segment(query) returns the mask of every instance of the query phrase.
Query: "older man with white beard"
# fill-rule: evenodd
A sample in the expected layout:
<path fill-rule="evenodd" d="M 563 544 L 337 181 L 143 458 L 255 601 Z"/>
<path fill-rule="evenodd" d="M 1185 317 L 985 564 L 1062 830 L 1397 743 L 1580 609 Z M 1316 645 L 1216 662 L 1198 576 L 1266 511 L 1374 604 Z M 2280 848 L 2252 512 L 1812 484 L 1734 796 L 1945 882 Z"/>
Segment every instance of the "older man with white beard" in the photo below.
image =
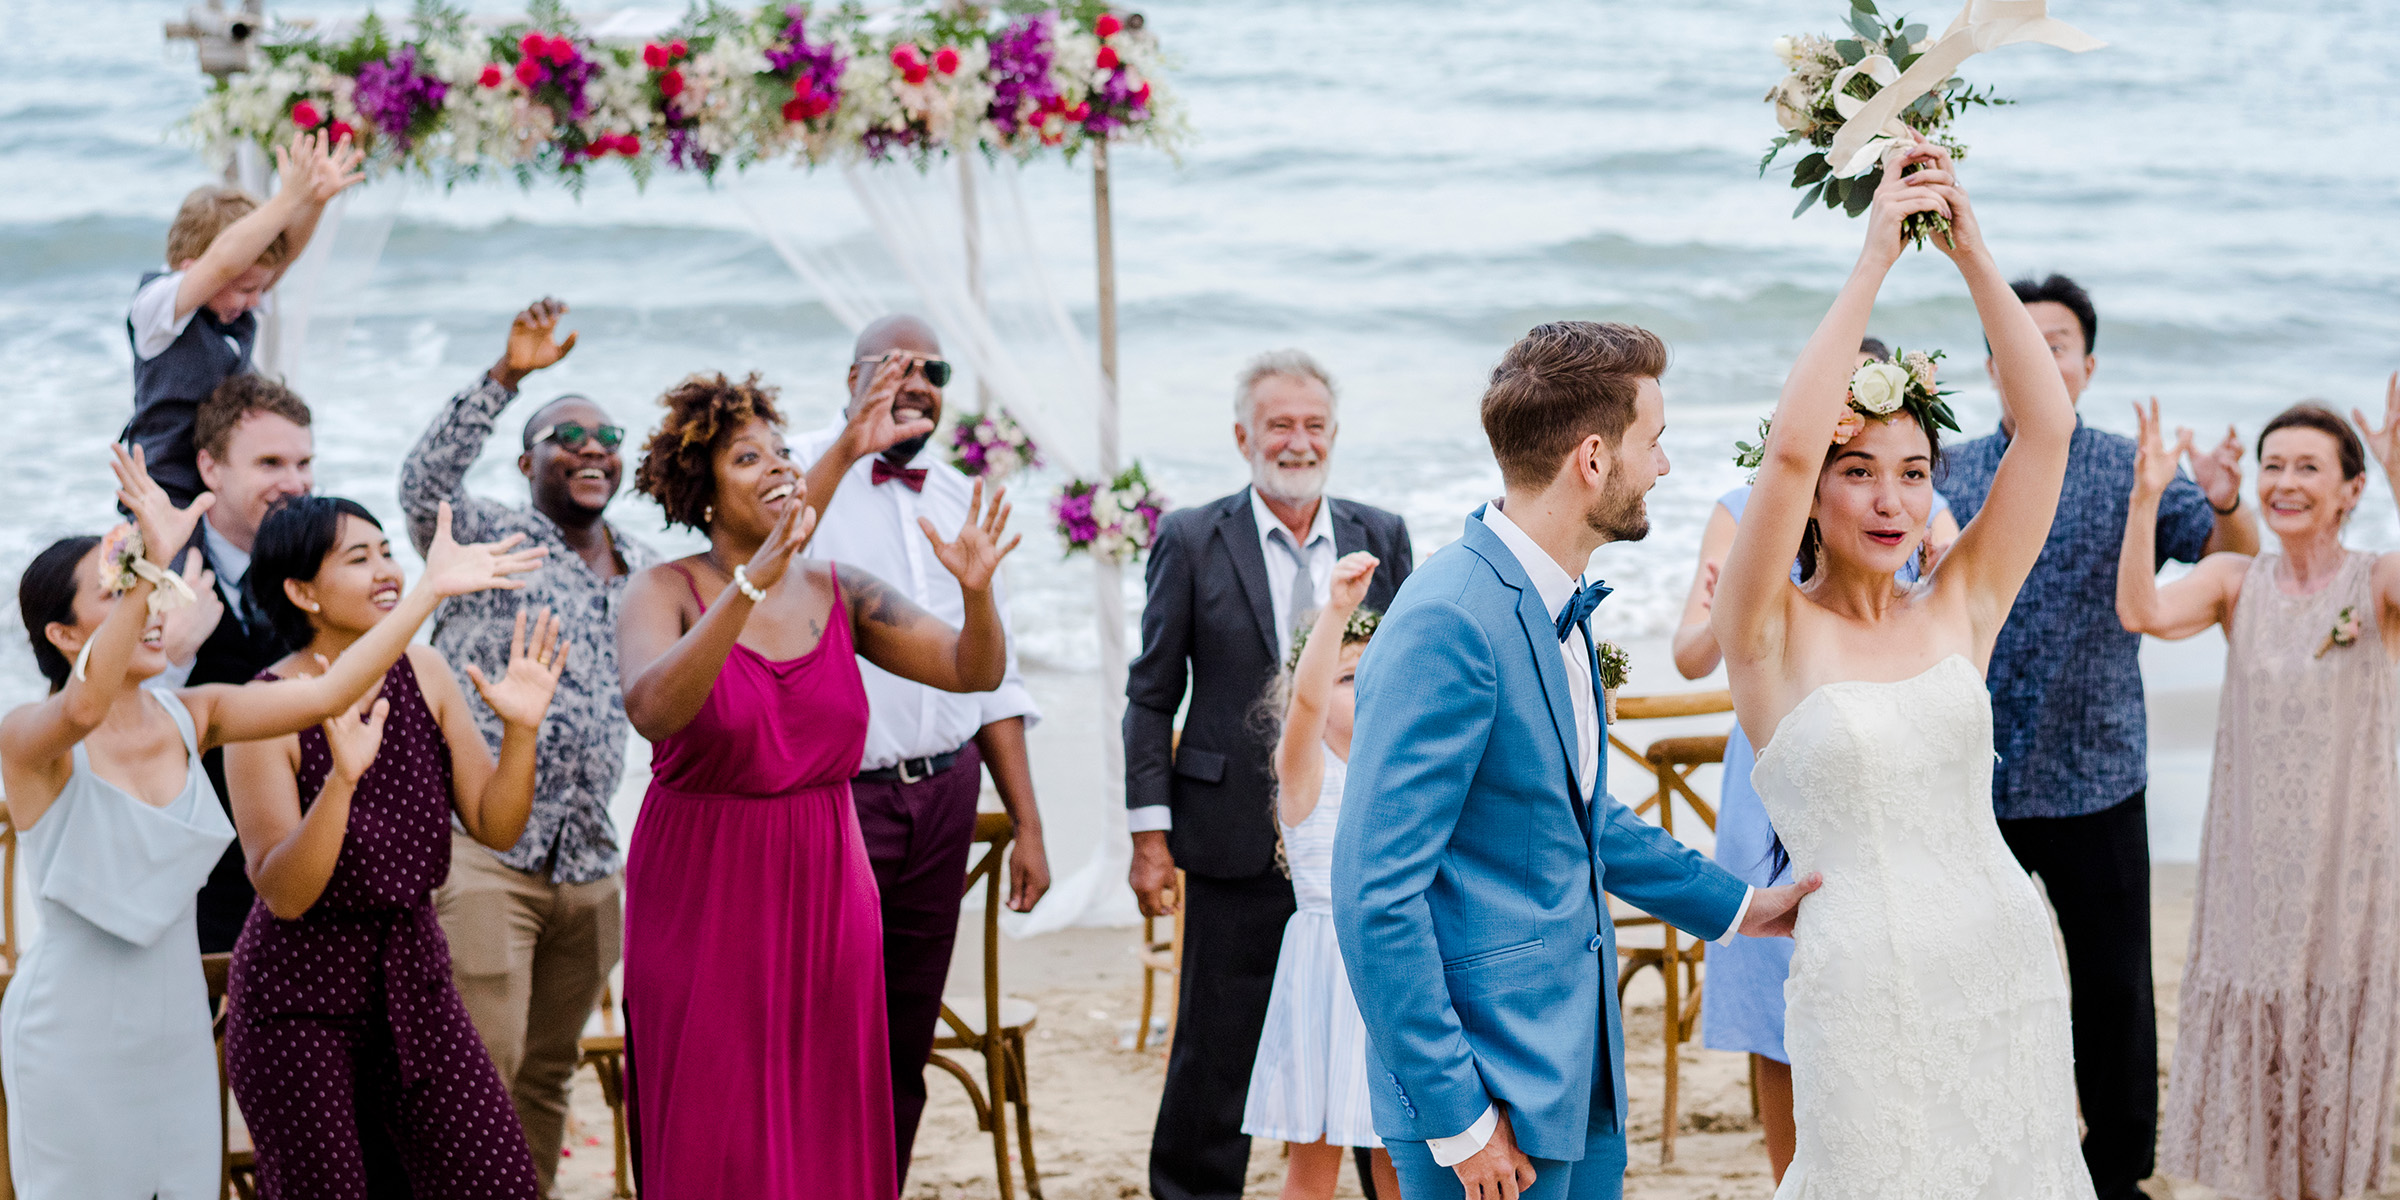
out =
<path fill-rule="evenodd" d="M 1166 516 L 1149 559 L 1142 652 L 1131 665 L 1123 729 L 1134 856 L 1129 880 L 1146 914 L 1185 912 L 1179 1018 L 1150 1155 L 1151 1188 L 1158 1200 L 1241 1196 L 1250 1152 L 1240 1121 L 1286 922 L 1296 907 L 1291 883 L 1276 867 L 1271 734 L 1251 716 L 1289 654 L 1294 631 L 1326 600 L 1333 564 L 1342 555 L 1365 550 L 1380 560 L 1364 605 L 1386 607 L 1414 563 L 1408 533 L 1398 515 L 1324 494 L 1338 423 L 1333 382 L 1311 357 L 1294 349 L 1261 355 L 1240 372 L 1235 397 L 1234 440 L 1249 465 L 1253 483 L 1231 495 Z M 1174 720 L 1189 693 L 1190 702 L 1179 741 Z M 1186 874 L 1185 894 L 1176 894 L 1176 868 Z"/>

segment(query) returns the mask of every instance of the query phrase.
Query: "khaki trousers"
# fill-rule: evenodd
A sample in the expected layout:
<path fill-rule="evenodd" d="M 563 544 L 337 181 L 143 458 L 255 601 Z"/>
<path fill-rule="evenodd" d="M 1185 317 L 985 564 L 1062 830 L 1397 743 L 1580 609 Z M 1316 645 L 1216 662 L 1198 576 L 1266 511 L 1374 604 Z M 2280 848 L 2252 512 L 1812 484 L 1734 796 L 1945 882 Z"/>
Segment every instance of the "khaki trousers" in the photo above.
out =
<path fill-rule="evenodd" d="M 580 1038 L 620 955 L 622 929 L 621 874 L 582 884 L 562 884 L 508 867 L 482 845 L 455 829 L 450 876 L 435 895 L 439 918 L 449 942 L 456 988 L 517 1110 L 545 1197 L 556 1197 L 555 1174 L 561 1156 L 571 1081 L 580 1059 Z"/>

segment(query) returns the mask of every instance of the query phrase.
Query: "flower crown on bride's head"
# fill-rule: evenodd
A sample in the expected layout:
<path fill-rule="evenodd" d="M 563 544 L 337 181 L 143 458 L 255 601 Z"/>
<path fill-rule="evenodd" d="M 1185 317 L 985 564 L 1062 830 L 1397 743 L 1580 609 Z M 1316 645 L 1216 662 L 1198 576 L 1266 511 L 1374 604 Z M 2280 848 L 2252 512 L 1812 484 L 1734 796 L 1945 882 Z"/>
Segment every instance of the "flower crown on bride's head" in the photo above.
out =
<path fill-rule="evenodd" d="M 1888 421 L 1904 411 L 1929 432 L 1937 427 L 1961 431 L 1945 398 L 1954 393 L 1939 389 L 1936 364 L 1944 356 L 1941 351 L 1894 351 L 1894 361 L 1871 360 L 1860 365 L 1850 378 L 1847 399 L 1849 408 L 1836 426 L 1831 445 L 1840 446 L 1864 430 L 1867 417 Z M 1753 479 L 1763 460 L 1772 418 L 1761 418 L 1756 443 L 1736 441 L 1735 466 L 1751 471 Z"/>

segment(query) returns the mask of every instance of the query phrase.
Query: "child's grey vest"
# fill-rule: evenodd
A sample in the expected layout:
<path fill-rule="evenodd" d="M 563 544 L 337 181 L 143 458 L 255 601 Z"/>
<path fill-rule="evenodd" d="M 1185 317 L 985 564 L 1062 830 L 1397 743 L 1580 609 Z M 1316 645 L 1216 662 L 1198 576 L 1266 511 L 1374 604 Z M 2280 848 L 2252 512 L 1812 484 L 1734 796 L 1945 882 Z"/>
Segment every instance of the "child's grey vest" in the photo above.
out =
<path fill-rule="evenodd" d="M 119 439 L 143 448 L 151 477 L 180 504 L 188 504 L 203 488 L 198 472 L 192 434 L 197 407 L 228 376 L 251 369 L 258 321 L 254 313 L 246 312 L 230 322 L 221 322 L 204 303 L 172 344 L 154 358 L 142 359 L 130 318 L 126 325 L 129 341 L 134 343 L 134 413 Z M 165 273 L 151 271 L 140 281 L 144 287 Z"/>

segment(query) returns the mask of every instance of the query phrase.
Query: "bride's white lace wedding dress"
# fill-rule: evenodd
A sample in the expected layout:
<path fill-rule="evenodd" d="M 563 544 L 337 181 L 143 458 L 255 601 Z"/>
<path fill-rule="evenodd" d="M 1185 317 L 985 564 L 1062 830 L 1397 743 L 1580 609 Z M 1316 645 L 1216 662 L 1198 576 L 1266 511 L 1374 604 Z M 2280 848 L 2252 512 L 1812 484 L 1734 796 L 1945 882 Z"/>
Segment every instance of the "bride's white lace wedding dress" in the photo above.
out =
<path fill-rule="evenodd" d="M 1986 684 L 1966 658 L 1952 655 L 1913 679 L 1889 683 L 1839 682 L 1814 690 L 1788 715 L 1757 759 L 1753 781 L 1799 874 L 1822 871 L 1825 884 L 1800 907 L 1787 999 L 1786 1042 L 1791 1058 L 1798 1146 L 1776 1200 L 2046 1200 L 2094 1196 L 2079 1148 L 2066 985 L 2043 904 L 1999 834 L 1991 802 L 1992 728 Z"/>

